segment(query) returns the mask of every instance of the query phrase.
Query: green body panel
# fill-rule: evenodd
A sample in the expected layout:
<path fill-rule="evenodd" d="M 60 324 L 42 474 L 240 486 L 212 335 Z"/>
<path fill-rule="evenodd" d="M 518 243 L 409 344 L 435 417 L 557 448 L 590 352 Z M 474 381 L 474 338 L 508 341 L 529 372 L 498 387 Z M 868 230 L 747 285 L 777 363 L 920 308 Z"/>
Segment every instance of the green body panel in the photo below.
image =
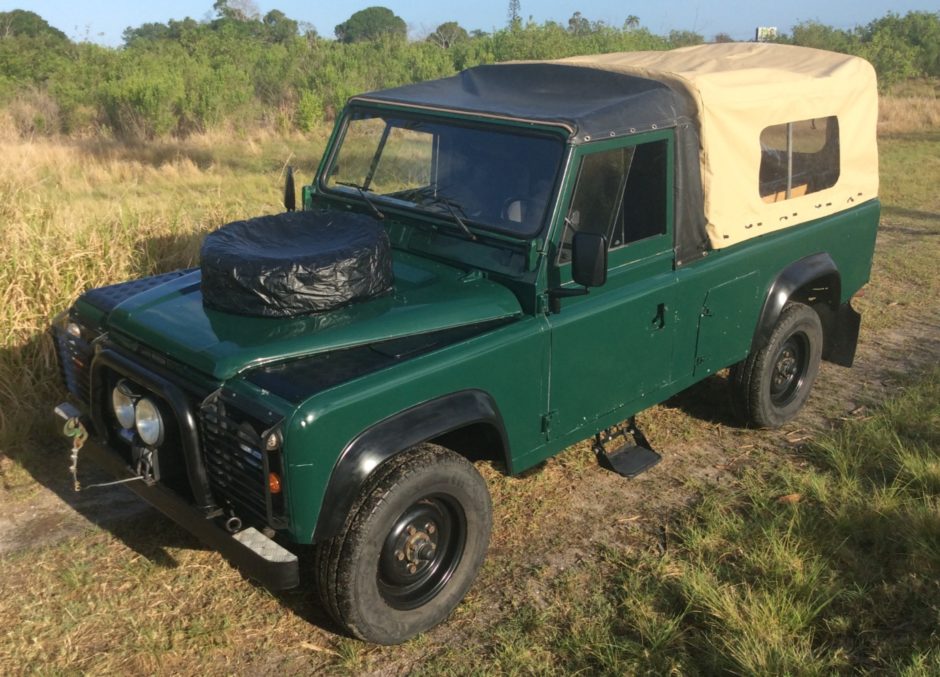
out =
<path fill-rule="evenodd" d="M 541 448 L 529 450 L 517 448 L 511 439 L 514 469 L 522 470 L 605 428 L 613 425 L 684 390 L 713 372 L 744 359 L 749 351 L 763 305 L 775 280 L 783 270 L 798 260 L 819 252 L 828 252 L 837 265 L 841 279 L 841 302 L 846 302 L 868 281 L 880 211 L 880 201 L 873 200 L 837 215 L 751 240 L 726 250 L 716 251 L 695 262 L 679 268 L 674 272 L 672 307 L 665 320 L 673 324 L 672 343 L 669 381 L 658 388 L 637 392 L 632 383 L 610 378 L 587 380 L 569 379 L 576 392 L 567 394 L 567 399 L 577 407 L 578 397 L 602 398 L 595 390 L 606 390 L 609 402 L 623 401 L 623 405 L 600 413 L 586 424 L 552 438 Z M 706 306 L 714 313 L 731 317 L 739 327 L 738 333 L 710 331 L 698 342 L 700 318 Z M 650 353 L 625 345 L 621 359 L 637 362 L 650 361 Z M 588 351 L 584 351 L 585 360 L 571 365 L 553 361 L 552 381 L 559 378 L 558 369 L 583 369 L 585 361 L 592 359 Z M 549 405 L 555 419 L 577 418 L 582 410 L 567 412 L 550 400 Z M 708 369 L 695 370 L 696 356 L 712 356 Z M 600 303 L 595 310 L 600 314 L 593 324 L 600 331 L 603 327 L 604 306 Z M 708 306 L 706 299 L 715 288 L 723 304 Z M 743 277 L 754 281 L 752 285 L 722 285 Z M 560 318 L 567 313 L 572 303 L 584 300 L 564 300 Z"/>
<path fill-rule="evenodd" d="M 726 365 L 741 360 L 741 334 L 752 330 L 757 320 L 753 312 L 760 307 L 759 275 L 757 271 L 750 271 L 707 290 L 699 314 L 693 375 L 697 377 L 703 377 Z"/>
<path fill-rule="evenodd" d="M 544 316 L 530 316 L 483 335 L 370 375 L 358 378 L 317 394 L 301 405 L 285 426 L 285 456 L 288 480 L 287 492 L 291 513 L 291 535 L 300 542 L 310 542 L 330 475 L 341 453 L 352 440 L 369 427 L 407 408 L 460 390 L 479 389 L 489 393 L 497 404 L 513 449 L 521 453 L 539 451 L 546 441 L 542 431 L 542 414 L 546 411 L 547 397 L 549 334 Z M 509 472 L 518 472 L 523 469 L 514 457 Z"/>
<path fill-rule="evenodd" d="M 589 295 L 563 301 L 564 309 L 560 314 L 549 316 L 552 335 L 550 407 L 554 434 L 565 434 L 580 430 L 608 412 L 617 411 L 648 392 L 657 392 L 671 382 L 674 323 L 668 316 L 676 292 L 671 251 L 626 264 L 609 272 L 607 284 L 591 291 Z"/>
<path fill-rule="evenodd" d="M 552 435 L 571 435 L 608 413 L 620 410 L 646 393 L 658 391 L 671 382 L 674 323 L 670 317 L 676 292 L 673 247 L 673 201 L 666 199 L 664 233 L 611 250 L 608 255 L 607 283 L 585 295 L 564 300 L 564 312 L 548 316 L 552 330 L 551 361 L 552 376 L 550 394 Z M 579 147 L 571 161 L 575 167 L 585 156 L 624 146 L 624 140 L 607 140 Z M 552 233 L 556 242 L 561 239 L 575 186 L 570 182 Z M 630 145 L 666 139 L 672 159 L 673 130 L 631 136 Z M 576 287 L 571 281 L 571 264 L 563 264 L 549 274 L 563 286 Z M 667 183 L 665 195 L 673 195 L 671 158 L 666 169 Z"/>
<path fill-rule="evenodd" d="M 676 270 L 676 301 L 677 331 L 674 358 L 677 380 L 681 389 L 717 370 L 744 359 L 748 354 L 760 314 L 771 287 L 782 271 L 798 260 L 820 252 L 829 254 L 837 266 L 841 279 L 841 302 L 845 302 L 868 281 L 880 210 L 879 201 L 873 200 L 860 206 L 833 216 L 753 239 L 730 248 L 712 252 L 704 258 Z M 702 314 L 705 310 L 720 320 L 725 317 L 734 327 L 720 327 Z M 697 358 L 702 358 L 703 364 L 696 370 Z"/>
<path fill-rule="evenodd" d="M 228 379 L 248 368 L 274 361 L 309 355 L 402 336 L 427 332 L 522 314 L 517 301 L 507 289 L 481 276 L 403 252 L 395 252 L 395 285 L 392 294 L 311 316 L 292 318 L 264 318 L 237 316 L 204 307 L 199 286 L 199 272 L 195 272 L 132 297 L 115 308 L 109 319 L 111 329 L 164 353 L 183 363 L 221 380 Z"/>

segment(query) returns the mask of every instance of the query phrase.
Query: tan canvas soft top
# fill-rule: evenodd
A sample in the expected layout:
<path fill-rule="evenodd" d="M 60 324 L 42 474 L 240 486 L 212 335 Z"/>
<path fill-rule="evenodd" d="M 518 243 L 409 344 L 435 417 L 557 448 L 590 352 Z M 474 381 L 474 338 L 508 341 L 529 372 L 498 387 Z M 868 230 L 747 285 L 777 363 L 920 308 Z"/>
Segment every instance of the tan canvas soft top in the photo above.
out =
<path fill-rule="evenodd" d="M 697 46 L 668 51 L 631 52 L 572 57 L 549 62 L 601 69 L 663 81 L 690 98 L 697 112 L 701 143 L 701 169 L 708 234 L 713 248 L 723 248 L 746 239 L 829 215 L 878 196 L 878 165 L 876 139 L 877 105 L 876 75 L 870 64 L 861 58 L 814 49 L 775 44 L 729 43 Z M 840 154 L 838 178 L 833 186 L 801 195 L 802 189 L 792 191 L 789 199 L 768 202 L 760 196 L 761 133 L 772 125 L 837 116 Z"/>

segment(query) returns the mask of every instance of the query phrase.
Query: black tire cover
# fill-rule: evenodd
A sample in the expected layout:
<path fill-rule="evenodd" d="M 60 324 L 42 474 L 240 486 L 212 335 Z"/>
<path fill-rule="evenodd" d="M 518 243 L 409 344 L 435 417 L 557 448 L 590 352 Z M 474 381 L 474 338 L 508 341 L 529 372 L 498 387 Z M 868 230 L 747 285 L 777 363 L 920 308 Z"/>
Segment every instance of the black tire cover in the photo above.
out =
<path fill-rule="evenodd" d="M 270 317 L 286 317 L 323 311 L 383 294 L 391 290 L 393 279 L 389 240 L 384 228 L 368 215 L 330 210 L 313 210 L 260 217 L 228 224 L 209 234 L 201 247 L 201 279 L 203 302 L 209 308 L 242 315 Z"/>

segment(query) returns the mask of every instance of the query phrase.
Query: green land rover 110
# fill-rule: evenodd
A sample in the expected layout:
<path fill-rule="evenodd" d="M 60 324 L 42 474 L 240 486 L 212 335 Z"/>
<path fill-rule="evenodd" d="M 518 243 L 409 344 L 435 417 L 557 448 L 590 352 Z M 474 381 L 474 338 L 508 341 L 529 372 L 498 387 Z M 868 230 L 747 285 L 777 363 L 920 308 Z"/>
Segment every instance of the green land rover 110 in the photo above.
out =
<path fill-rule="evenodd" d="M 293 177 L 288 173 L 284 213 L 228 224 L 205 237 L 199 267 L 89 290 L 55 321 L 53 330 L 69 399 L 56 409 L 73 438 L 73 462 L 85 438 L 88 452 L 141 496 L 271 589 L 297 586 L 301 568 L 290 544 L 314 544 L 313 577 L 327 611 L 351 634 L 376 643 L 399 643 L 441 622 L 464 597 L 484 559 L 491 528 L 491 499 L 473 461 L 493 461 L 507 473 L 518 474 L 580 440 L 596 436 L 595 450 L 603 466 L 630 477 L 659 461 L 631 417 L 728 366 L 734 407 L 752 424 L 773 428 L 793 418 L 807 399 L 822 359 L 851 366 L 861 321 L 849 301 L 868 280 L 879 217 L 876 135 L 877 99 L 874 70 L 863 59 L 815 50 L 772 44 L 716 44 L 663 52 L 626 53 L 474 67 L 455 76 L 352 97 L 342 113 L 313 182 L 302 187 L 296 211 Z M 614 450 L 611 431 L 620 426 L 636 442 Z"/>

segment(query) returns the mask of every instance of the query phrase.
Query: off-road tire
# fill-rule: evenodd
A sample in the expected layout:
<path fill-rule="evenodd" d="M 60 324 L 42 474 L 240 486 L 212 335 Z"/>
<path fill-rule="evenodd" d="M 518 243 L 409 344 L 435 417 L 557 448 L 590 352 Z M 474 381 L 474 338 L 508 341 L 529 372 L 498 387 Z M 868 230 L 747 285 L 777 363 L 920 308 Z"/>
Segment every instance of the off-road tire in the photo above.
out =
<path fill-rule="evenodd" d="M 364 487 L 339 535 L 316 546 L 317 585 L 321 600 L 333 619 L 353 636 L 376 644 L 399 644 L 443 621 L 463 598 L 473 582 L 486 554 L 492 521 L 492 506 L 486 483 L 471 463 L 450 450 L 431 444 L 423 444 L 398 455 L 379 466 Z M 411 558 L 417 548 L 422 552 L 433 559 Z M 416 562 L 415 574 L 406 569 Z M 414 536 L 408 536 L 409 528 L 415 528 Z M 404 560 L 396 555 L 409 553 Z"/>
<path fill-rule="evenodd" d="M 757 348 L 743 361 L 733 366 L 730 373 L 732 401 L 736 414 L 745 422 L 763 428 L 776 428 L 791 420 L 805 404 L 819 371 L 823 344 L 823 332 L 819 316 L 811 307 L 795 302 L 786 305 L 766 342 Z"/>

